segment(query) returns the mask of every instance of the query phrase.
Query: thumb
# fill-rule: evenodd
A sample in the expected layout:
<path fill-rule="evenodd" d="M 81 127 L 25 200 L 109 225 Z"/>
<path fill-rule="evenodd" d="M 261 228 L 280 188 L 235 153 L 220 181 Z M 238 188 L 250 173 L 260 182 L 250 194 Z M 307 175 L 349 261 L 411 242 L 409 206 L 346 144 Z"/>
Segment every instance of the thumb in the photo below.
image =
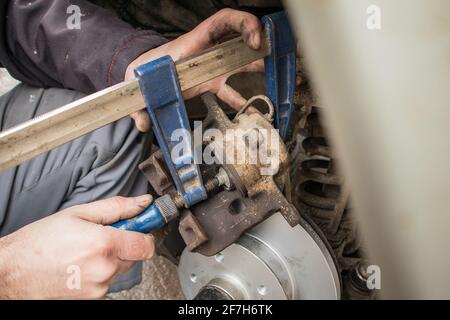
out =
<path fill-rule="evenodd" d="M 112 238 L 114 242 L 115 251 L 119 259 L 125 261 L 139 261 L 148 259 L 152 257 L 155 251 L 154 240 L 153 236 L 148 234 L 144 234 L 136 232 L 119 230 L 112 227 L 106 227 L 111 234 Z"/>
<path fill-rule="evenodd" d="M 123 219 L 127 219 L 133 217 L 147 208 L 152 203 L 153 199 L 151 195 L 144 195 L 132 198 L 120 197 L 115 197 L 108 199 L 77 206 L 70 209 L 71 214 L 75 215 L 84 220 L 98 224 L 107 225 L 111 224 Z"/>

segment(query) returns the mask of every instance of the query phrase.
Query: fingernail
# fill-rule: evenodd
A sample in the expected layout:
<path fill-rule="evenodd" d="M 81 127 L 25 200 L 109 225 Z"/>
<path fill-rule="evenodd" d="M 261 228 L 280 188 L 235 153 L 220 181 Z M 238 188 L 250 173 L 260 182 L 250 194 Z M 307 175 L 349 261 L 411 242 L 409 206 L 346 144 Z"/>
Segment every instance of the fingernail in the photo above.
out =
<path fill-rule="evenodd" d="M 136 198 L 135 199 L 138 205 L 140 205 L 144 206 L 148 205 L 152 202 L 153 198 L 151 195 L 147 194 L 145 195 L 143 195 Z"/>

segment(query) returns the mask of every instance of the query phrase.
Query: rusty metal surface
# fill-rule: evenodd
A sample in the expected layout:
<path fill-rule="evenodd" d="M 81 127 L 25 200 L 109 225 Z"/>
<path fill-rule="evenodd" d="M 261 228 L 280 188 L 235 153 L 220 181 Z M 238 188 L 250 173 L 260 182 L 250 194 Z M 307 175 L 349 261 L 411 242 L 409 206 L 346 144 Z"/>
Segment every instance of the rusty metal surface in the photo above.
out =
<path fill-rule="evenodd" d="M 288 202 L 282 191 L 286 187 L 286 183 L 289 179 L 289 166 L 287 152 L 283 143 L 279 138 L 279 152 L 273 156 L 278 157 L 271 162 L 277 161 L 280 165 L 275 175 L 262 175 L 260 170 L 263 166 L 261 162 L 253 163 L 246 162 L 222 165 L 236 188 L 230 191 L 226 190 L 210 196 L 208 200 L 190 208 L 210 239 L 198 247 L 193 251 L 209 256 L 213 255 L 222 250 L 237 240 L 244 232 L 265 219 L 275 212 L 279 211 L 292 227 L 299 223 L 299 215 L 295 207 Z M 207 107 L 208 113 L 205 123 L 205 129 L 212 128 L 217 129 L 225 135 L 228 129 L 240 130 L 269 130 L 273 129 L 271 122 L 264 116 L 258 113 L 240 115 L 232 122 L 219 106 L 215 98 L 211 93 L 202 97 Z M 209 142 L 214 145 L 214 150 L 226 149 L 222 141 L 215 141 Z M 231 150 L 232 153 L 245 152 L 249 150 L 238 150 L 235 144 L 235 149 Z"/>
<path fill-rule="evenodd" d="M 186 244 L 189 251 L 192 251 L 197 248 L 201 245 L 208 241 L 208 236 L 204 229 L 195 216 L 189 210 L 185 210 L 180 220 L 179 227 L 179 231 L 183 239 Z"/>
<path fill-rule="evenodd" d="M 271 164 L 278 163 L 278 169 L 276 173 L 272 175 L 263 175 L 261 170 L 267 166 L 259 161 L 255 164 L 247 162 L 230 164 L 224 166 L 233 182 L 241 193 L 248 198 L 266 196 L 273 197 L 273 201 L 277 203 L 279 207 L 278 209 L 292 227 L 299 223 L 299 215 L 295 207 L 288 202 L 282 191 L 288 186 L 289 176 L 289 161 L 287 149 L 281 138 L 277 135 L 278 139 L 270 143 L 275 143 L 278 150 L 276 153 L 270 153 Z M 231 121 L 218 104 L 215 98 L 212 94 L 203 95 L 203 100 L 207 107 L 208 113 L 205 123 L 205 128 L 212 128 L 220 130 L 225 136 L 229 129 L 233 129 L 235 133 L 240 129 L 246 131 L 252 130 L 259 131 L 269 131 L 274 129 L 272 125 L 265 116 L 259 113 L 243 114 Z M 240 150 L 237 143 L 233 151 L 235 156 L 239 153 L 250 154 L 249 146 L 244 144 L 245 150 Z M 214 149 L 217 150 L 222 149 L 224 155 L 226 147 L 222 145 L 217 141 L 213 141 Z M 258 143 L 262 143 L 261 139 Z"/>
<path fill-rule="evenodd" d="M 162 255 L 177 263 L 181 251 L 186 244 L 190 250 L 209 256 L 222 250 L 237 240 L 244 232 L 265 219 L 275 212 L 279 211 L 291 226 L 298 225 L 300 217 L 294 205 L 287 200 L 283 192 L 288 187 L 289 177 L 289 164 L 287 151 L 281 139 L 277 134 L 280 151 L 272 156 L 272 160 L 281 163 L 274 175 L 262 175 L 260 169 L 265 166 L 260 161 L 255 164 L 246 162 L 238 164 L 216 165 L 201 165 L 203 175 L 209 195 L 208 201 L 202 202 L 185 211 L 181 219 L 172 223 L 155 233 L 157 240 L 157 252 Z M 208 114 L 205 120 L 205 129 L 210 128 L 218 129 L 225 134 L 228 129 L 263 129 L 272 130 L 273 126 L 267 118 L 258 113 L 240 115 L 235 121 L 231 121 L 218 104 L 214 96 L 210 95 L 205 103 L 208 110 Z M 165 169 L 160 152 L 156 152 L 145 162 L 140 166 L 158 195 L 169 192 L 173 194 L 176 192 Z M 221 166 L 227 172 L 234 188 L 226 190 L 215 190 L 216 182 L 214 178 Z M 243 150 L 234 150 L 231 152 L 240 152 Z"/>
<path fill-rule="evenodd" d="M 245 231 L 264 220 L 280 208 L 280 204 L 286 201 L 281 194 L 277 195 L 272 194 L 268 191 L 261 192 L 251 198 L 243 196 L 239 191 L 224 191 L 212 197 L 206 202 L 202 203 L 191 209 L 208 235 L 209 240 L 193 251 L 209 256 L 214 255 L 238 240 Z"/>
<path fill-rule="evenodd" d="M 172 186 L 171 179 L 167 171 L 162 154 L 160 150 L 154 152 L 150 157 L 139 165 L 139 168 L 146 177 L 157 194 L 161 196 L 165 194 L 169 191 Z"/>

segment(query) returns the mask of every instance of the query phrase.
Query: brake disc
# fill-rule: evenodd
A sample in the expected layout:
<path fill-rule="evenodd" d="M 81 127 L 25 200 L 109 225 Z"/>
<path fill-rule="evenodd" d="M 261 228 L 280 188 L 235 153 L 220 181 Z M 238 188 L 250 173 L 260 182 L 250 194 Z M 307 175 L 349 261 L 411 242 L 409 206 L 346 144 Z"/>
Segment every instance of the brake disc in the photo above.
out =
<path fill-rule="evenodd" d="M 279 300 L 290 299 L 339 299 L 341 292 L 340 278 L 333 258 L 324 242 L 308 223 L 304 220 L 298 225 L 291 227 L 280 213 L 275 213 L 266 220 L 249 230 L 236 242 L 214 256 L 208 257 L 185 249 L 181 257 L 178 269 L 181 286 L 186 298 L 191 299 L 198 297 L 204 298 L 237 299 L 275 299 Z"/>

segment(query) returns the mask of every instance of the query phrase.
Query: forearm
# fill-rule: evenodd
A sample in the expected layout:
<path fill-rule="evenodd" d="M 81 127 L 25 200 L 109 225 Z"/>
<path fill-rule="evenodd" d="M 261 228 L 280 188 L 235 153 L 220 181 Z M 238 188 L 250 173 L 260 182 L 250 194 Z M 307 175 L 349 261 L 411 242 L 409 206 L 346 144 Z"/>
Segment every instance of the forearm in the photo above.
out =
<path fill-rule="evenodd" d="M 143 53 L 166 42 L 164 38 L 152 31 L 137 31 L 133 28 L 109 12 L 84 0 L 71 1 L 67 0 L 36 0 L 32 2 L 19 0 L 9 3 L 4 33 L 7 49 L 9 53 L 7 61 L 1 61 L 11 72 L 19 80 L 44 87 L 55 86 L 69 88 L 88 93 L 99 90 L 119 82 L 123 80 L 127 66 L 137 57 Z M 77 5 L 81 10 L 81 21 L 79 29 L 70 29 L 67 25 L 68 14 L 66 9 L 71 5 Z"/>

